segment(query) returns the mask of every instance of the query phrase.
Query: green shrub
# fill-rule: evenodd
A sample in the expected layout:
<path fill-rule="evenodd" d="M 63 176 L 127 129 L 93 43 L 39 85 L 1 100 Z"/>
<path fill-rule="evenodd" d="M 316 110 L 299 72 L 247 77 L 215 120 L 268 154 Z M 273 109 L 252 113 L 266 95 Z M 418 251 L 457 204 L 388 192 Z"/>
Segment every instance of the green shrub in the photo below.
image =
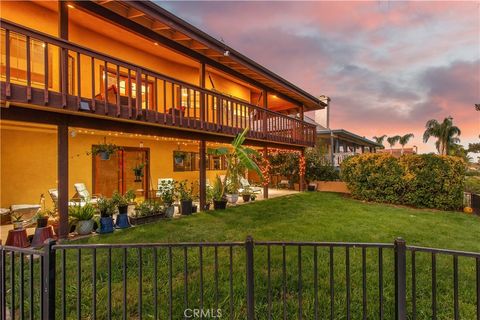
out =
<path fill-rule="evenodd" d="M 308 148 L 305 153 L 305 177 L 307 181 L 334 181 L 339 179 L 339 174 L 337 170 L 327 161 L 324 155 L 320 153 L 317 149 Z"/>
<path fill-rule="evenodd" d="M 480 177 L 466 177 L 465 180 L 465 191 L 468 192 L 479 194 L 480 194 Z"/>
<path fill-rule="evenodd" d="M 446 210 L 457 209 L 462 206 L 464 185 L 465 164 L 461 158 L 448 156 L 426 155 L 405 155 L 398 159 L 388 154 L 365 154 L 351 157 L 342 162 L 341 166 L 342 178 L 351 192 L 353 197 L 364 200 L 408 205 L 425 208 L 434 208 Z"/>

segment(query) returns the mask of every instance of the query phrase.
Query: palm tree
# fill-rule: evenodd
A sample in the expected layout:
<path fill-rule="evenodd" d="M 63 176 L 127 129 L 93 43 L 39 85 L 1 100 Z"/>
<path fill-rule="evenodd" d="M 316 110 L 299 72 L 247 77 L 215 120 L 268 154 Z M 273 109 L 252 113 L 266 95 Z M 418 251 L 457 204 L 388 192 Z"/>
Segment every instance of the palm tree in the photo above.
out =
<path fill-rule="evenodd" d="M 398 135 L 390 137 L 387 138 L 387 142 L 389 143 L 391 151 L 392 154 L 393 152 L 393 146 L 399 141 L 401 137 Z"/>
<path fill-rule="evenodd" d="M 426 125 L 426 129 L 423 135 L 423 139 L 424 143 L 428 142 L 429 138 L 433 137 L 437 138 L 435 145 L 440 155 L 448 155 L 451 147 L 455 144 L 460 142 L 459 136 L 461 135 L 461 131 L 458 127 L 453 125 L 453 117 L 449 117 L 444 119 L 442 123 L 440 123 L 434 119 L 427 121 Z"/>
<path fill-rule="evenodd" d="M 384 135 L 380 136 L 375 136 L 371 137 L 376 141 L 376 143 L 383 145 L 383 143 L 384 139 L 388 136 L 387 135 Z"/>
<path fill-rule="evenodd" d="M 403 156 L 404 150 L 404 146 L 408 143 L 410 139 L 414 137 L 414 134 L 412 133 L 408 133 L 410 134 L 406 134 L 400 137 L 399 142 L 399 143 L 401 146 L 401 153 Z"/>

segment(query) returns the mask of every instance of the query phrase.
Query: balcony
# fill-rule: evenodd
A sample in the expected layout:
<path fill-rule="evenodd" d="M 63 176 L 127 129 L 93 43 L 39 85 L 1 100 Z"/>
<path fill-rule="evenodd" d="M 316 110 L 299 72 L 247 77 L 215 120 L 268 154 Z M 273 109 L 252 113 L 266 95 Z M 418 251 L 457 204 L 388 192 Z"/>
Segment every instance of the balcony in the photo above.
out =
<path fill-rule="evenodd" d="M 1 28 L 2 35 L 1 96 L 2 101 L 40 106 L 59 112 L 66 111 L 85 115 L 134 120 L 139 122 L 186 130 L 199 131 L 212 135 L 235 135 L 249 127 L 248 138 L 295 146 L 313 146 L 315 142 L 315 126 L 296 118 L 253 105 L 247 102 L 227 95 L 190 84 L 142 67 L 30 29 L 3 20 Z"/>

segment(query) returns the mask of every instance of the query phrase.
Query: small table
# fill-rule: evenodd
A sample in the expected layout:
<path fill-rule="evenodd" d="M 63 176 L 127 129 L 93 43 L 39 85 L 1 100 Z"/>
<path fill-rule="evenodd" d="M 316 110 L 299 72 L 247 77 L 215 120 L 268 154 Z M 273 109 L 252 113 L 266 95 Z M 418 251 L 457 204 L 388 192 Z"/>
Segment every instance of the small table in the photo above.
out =
<path fill-rule="evenodd" d="M 29 247 L 29 243 L 27 238 L 27 234 L 26 230 L 23 228 L 21 229 L 17 229 L 9 230 L 7 238 L 5 245 L 10 246 L 18 247 L 22 248 Z"/>
<path fill-rule="evenodd" d="M 48 226 L 39 228 L 36 228 L 35 233 L 32 240 L 31 246 L 34 247 L 42 247 L 44 244 L 45 240 L 49 239 L 50 238 L 55 238 L 52 226 Z"/>

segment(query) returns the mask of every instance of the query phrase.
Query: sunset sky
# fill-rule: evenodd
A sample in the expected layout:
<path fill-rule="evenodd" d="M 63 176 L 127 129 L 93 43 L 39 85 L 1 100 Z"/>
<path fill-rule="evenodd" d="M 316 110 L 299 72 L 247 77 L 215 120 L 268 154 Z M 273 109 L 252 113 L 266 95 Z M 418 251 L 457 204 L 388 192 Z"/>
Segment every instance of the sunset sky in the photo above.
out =
<path fill-rule="evenodd" d="M 434 151 L 434 139 L 423 145 L 421 139 L 426 121 L 433 118 L 440 120 L 450 115 L 462 131 L 461 140 L 464 145 L 479 140 L 480 128 L 480 112 L 475 111 L 473 103 L 480 103 L 480 2 L 381 2 L 377 1 L 359 2 L 189 2 L 157 2 L 157 3 L 218 39 L 223 38 L 225 43 L 314 95 L 324 94 L 332 98 L 331 128 L 343 128 L 363 136 L 404 134 L 411 132 L 416 135 L 411 145 L 417 144 L 420 152 Z"/>

